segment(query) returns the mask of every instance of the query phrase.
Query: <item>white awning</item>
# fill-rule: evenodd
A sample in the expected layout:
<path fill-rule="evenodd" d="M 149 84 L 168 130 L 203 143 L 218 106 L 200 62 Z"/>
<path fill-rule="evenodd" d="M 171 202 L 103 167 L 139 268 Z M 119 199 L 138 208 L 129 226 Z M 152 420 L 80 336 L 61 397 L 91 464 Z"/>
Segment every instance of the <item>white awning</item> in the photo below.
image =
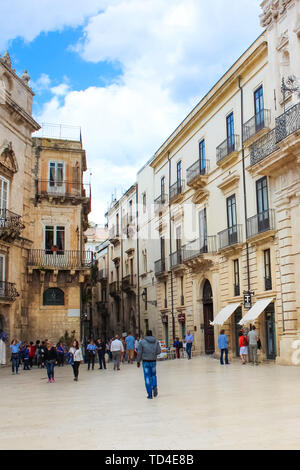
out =
<path fill-rule="evenodd" d="M 210 322 L 211 325 L 218 325 L 222 326 L 234 312 L 241 304 L 240 301 L 239 303 L 231 304 L 227 305 L 226 307 L 222 309 L 216 317 L 213 322 Z"/>
<path fill-rule="evenodd" d="M 256 302 L 255 304 L 240 321 L 239 324 L 242 325 L 249 323 L 254 323 L 255 321 L 259 316 L 273 300 L 273 298 L 266 298 L 268 299 L 263 299 Z"/>

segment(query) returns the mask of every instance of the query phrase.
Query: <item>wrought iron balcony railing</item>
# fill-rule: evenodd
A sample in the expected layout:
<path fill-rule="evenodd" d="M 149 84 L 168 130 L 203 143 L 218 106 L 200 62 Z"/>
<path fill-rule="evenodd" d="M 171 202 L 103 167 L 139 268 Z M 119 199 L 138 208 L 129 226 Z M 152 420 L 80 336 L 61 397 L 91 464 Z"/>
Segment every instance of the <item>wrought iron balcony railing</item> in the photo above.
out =
<path fill-rule="evenodd" d="M 36 195 L 40 197 L 42 196 L 53 197 L 58 198 L 56 197 L 79 199 L 85 198 L 90 199 L 91 197 L 91 188 L 90 184 L 84 184 L 80 182 L 67 180 L 68 181 L 50 180 L 36 180 Z"/>
<path fill-rule="evenodd" d="M 195 179 L 201 176 L 206 176 L 209 174 L 210 170 L 210 161 L 208 160 L 202 160 L 198 159 L 194 164 L 187 169 L 187 183 L 188 185 L 192 183 Z"/>
<path fill-rule="evenodd" d="M 28 266 L 37 267 L 41 269 L 60 269 L 67 270 L 72 269 L 87 268 L 91 268 L 93 265 L 93 252 L 83 252 L 72 250 L 71 251 L 61 250 L 57 251 L 33 249 L 29 251 L 28 262 Z"/>
<path fill-rule="evenodd" d="M 275 226 L 275 214 L 274 210 L 270 209 L 257 214 L 247 220 L 247 234 L 248 238 L 254 237 L 259 234 L 270 230 L 274 230 Z"/>
<path fill-rule="evenodd" d="M 293 133 L 300 129 L 300 103 L 299 103 L 292 107 L 280 116 L 276 118 L 276 142 L 279 142 Z"/>
<path fill-rule="evenodd" d="M 166 206 L 168 199 L 167 195 L 165 194 L 161 194 L 159 197 L 154 200 L 154 209 L 156 214 L 162 211 L 163 207 Z"/>
<path fill-rule="evenodd" d="M 167 269 L 167 264 L 166 259 L 161 259 L 155 262 L 155 274 L 157 275 L 165 273 Z"/>
<path fill-rule="evenodd" d="M 128 275 L 124 277 L 122 281 L 122 289 L 125 291 L 130 291 L 136 288 L 136 275 Z"/>
<path fill-rule="evenodd" d="M 116 297 L 120 295 L 121 289 L 121 283 L 119 281 L 115 281 L 111 283 L 110 282 L 109 289 L 109 293 L 112 297 Z"/>
<path fill-rule="evenodd" d="M 255 142 L 250 148 L 250 165 L 254 165 L 265 158 L 269 155 L 276 151 L 279 147 L 276 141 L 276 129 L 273 129 Z"/>
<path fill-rule="evenodd" d="M 189 243 L 182 248 L 183 261 L 188 261 L 196 257 L 203 255 L 217 252 L 217 236 L 209 236 L 202 239 L 197 239 Z"/>
<path fill-rule="evenodd" d="M 225 230 L 218 233 L 219 243 L 219 250 L 229 247 L 236 244 L 241 243 L 242 239 L 242 225 L 235 225 L 235 226 L 225 229 Z"/>
<path fill-rule="evenodd" d="M 170 201 L 171 202 L 178 196 L 182 194 L 183 194 L 184 188 L 184 180 L 179 180 L 171 186 L 170 187 L 169 195 Z"/>
<path fill-rule="evenodd" d="M 170 255 L 170 263 L 171 269 L 176 267 L 177 266 L 181 265 L 183 261 L 182 258 L 182 252 L 183 251 L 179 250 Z"/>
<path fill-rule="evenodd" d="M 267 128 L 270 126 L 271 120 L 271 111 L 266 109 L 263 109 L 244 124 L 243 129 L 243 141 L 245 142 L 252 138 L 253 137 L 259 132 L 263 129 Z"/>
<path fill-rule="evenodd" d="M 16 289 L 16 285 L 14 283 L 10 283 L 5 281 L 1 281 L 0 284 L 0 301 L 14 301 L 19 295 L 19 294 Z"/>
<path fill-rule="evenodd" d="M 109 240 L 114 240 L 119 238 L 120 236 L 119 229 L 119 227 L 113 226 L 109 229 Z"/>
<path fill-rule="evenodd" d="M 7 209 L 1 209 L 0 212 L 0 237 L 4 234 L 8 232 L 14 233 L 17 235 L 25 228 L 24 224 L 22 222 L 22 217 L 12 212 Z"/>
<path fill-rule="evenodd" d="M 217 164 L 221 164 L 224 159 L 229 155 L 234 152 L 238 151 L 240 142 L 239 136 L 237 135 L 232 135 L 232 136 L 228 138 L 218 146 L 216 150 L 217 152 Z"/>

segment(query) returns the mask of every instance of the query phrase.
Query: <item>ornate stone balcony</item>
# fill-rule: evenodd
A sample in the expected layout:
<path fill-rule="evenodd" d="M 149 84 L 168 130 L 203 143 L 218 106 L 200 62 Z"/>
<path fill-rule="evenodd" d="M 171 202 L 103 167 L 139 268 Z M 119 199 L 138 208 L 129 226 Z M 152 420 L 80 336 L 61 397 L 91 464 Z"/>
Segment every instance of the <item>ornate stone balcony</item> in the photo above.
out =
<path fill-rule="evenodd" d="M 170 268 L 174 271 L 180 271 L 185 270 L 185 265 L 184 267 L 183 261 L 182 250 L 180 249 L 170 255 Z"/>
<path fill-rule="evenodd" d="M 271 119 L 271 110 L 264 109 L 254 116 L 248 121 L 244 124 L 243 129 L 243 140 L 244 144 L 251 145 L 255 139 L 256 140 L 262 136 L 262 134 L 266 133 L 270 127 Z"/>
<path fill-rule="evenodd" d="M 162 212 L 167 206 L 168 198 L 167 194 L 161 194 L 159 197 L 154 200 L 154 210 L 156 215 Z"/>
<path fill-rule="evenodd" d="M 125 276 L 122 281 L 122 290 L 128 294 L 130 295 L 135 293 L 136 285 L 136 275 L 127 275 L 129 276 Z"/>
<path fill-rule="evenodd" d="M 114 225 L 110 228 L 109 232 L 109 236 L 108 237 L 110 242 L 115 246 L 119 244 L 120 242 L 120 238 L 119 227 L 117 227 Z"/>
<path fill-rule="evenodd" d="M 182 254 L 183 262 L 190 268 L 194 270 L 210 262 L 210 257 L 217 252 L 217 236 L 209 236 L 202 239 L 197 239 L 183 246 L 182 250 Z"/>
<path fill-rule="evenodd" d="M 25 227 L 20 216 L 6 209 L 0 209 L 0 239 L 8 242 L 12 242 L 14 240 L 19 237 L 22 231 Z"/>
<path fill-rule="evenodd" d="M 58 251 L 33 249 L 29 251 L 28 261 L 28 265 L 31 269 L 48 270 L 78 270 L 92 268 L 93 264 L 93 252 L 82 252 L 73 250 L 71 251 Z"/>
<path fill-rule="evenodd" d="M 121 294 L 121 283 L 119 281 L 115 281 L 111 283 L 110 282 L 109 288 L 109 292 L 110 296 L 115 298 L 119 298 Z"/>
<path fill-rule="evenodd" d="M 184 180 L 179 180 L 171 186 L 170 187 L 169 195 L 170 203 L 173 204 L 177 203 L 181 201 L 183 197 L 185 184 Z"/>
<path fill-rule="evenodd" d="M 276 140 L 276 129 L 273 129 L 255 142 L 250 149 L 250 162 L 251 166 L 252 166 L 259 162 L 274 152 L 279 149 Z"/>
<path fill-rule="evenodd" d="M 36 180 L 35 184 L 36 186 L 36 202 L 41 202 L 42 199 L 47 199 L 61 204 L 66 202 L 74 205 L 83 204 L 86 208 L 89 214 L 91 207 L 91 188 L 89 184 L 82 184 L 81 182 L 66 180 L 68 181 L 48 180 Z"/>
<path fill-rule="evenodd" d="M 13 283 L 6 282 L 1 280 L 0 285 L 0 303 L 7 303 L 14 302 L 19 295 L 19 294 L 16 289 L 16 285 Z"/>
<path fill-rule="evenodd" d="M 186 177 L 187 183 L 187 185 L 193 188 L 193 189 L 197 189 L 201 188 L 205 185 L 206 185 L 208 179 L 208 175 L 210 171 L 210 162 L 209 160 L 201 161 L 199 158 L 194 164 L 187 169 Z"/>
<path fill-rule="evenodd" d="M 240 144 L 240 139 L 238 135 L 233 135 L 232 137 L 228 138 L 218 146 L 216 150 L 217 154 L 217 165 L 222 166 L 220 167 L 225 166 L 230 163 L 231 163 L 237 158 Z"/>

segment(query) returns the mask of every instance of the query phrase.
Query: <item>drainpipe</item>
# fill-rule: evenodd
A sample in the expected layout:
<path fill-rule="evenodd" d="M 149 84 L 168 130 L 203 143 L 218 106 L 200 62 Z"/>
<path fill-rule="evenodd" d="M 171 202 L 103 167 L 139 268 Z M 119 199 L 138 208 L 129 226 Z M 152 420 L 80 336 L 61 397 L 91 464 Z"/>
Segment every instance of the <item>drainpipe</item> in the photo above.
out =
<path fill-rule="evenodd" d="M 246 251 L 247 273 L 247 277 L 248 291 L 251 292 L 250 273 L 249 252 L 248 235 L 247 218 L 248 220 L 247 209 L 247 202 L 246 183 L 245 160 L 244 136 L 244 113 L 243 88 L 241 85 L 241 76 L 238 80 L 239 82 L 239 87 L 241 94 L 241 128 L 242 150 L 242 154 L 243 176 L 243 184 L 244 206 L 245 221 L 246 239 Z"/>
<path fill-rule="evenodd" d="M 172 326 L 173 344 L 175 341 L 175 328 L 174 307 L 174 298 L 173 277 L 173 273 L 172 269 L 170 269 L 171 277 L 171 310 L 172 322 Z M 172 228 L 171 213 L 170 192 L 169 190 L 169 242 L 170 258 L 171 260 L 172 248 Z M 170 151 L 168 154 L 169 175 L 169 189 L 171 185 L 171 170 Z"/>
<path fill-rule="evenodd" d="M 137 182 L 136 187 L 136 238 L 137 236 L 136 243 L 136 247 L 137 255 L 136 253 L 137 267 L 137 299 L 138 321 L 138 330 L 139 338 L 141 335 L 141 319 L 140 298 L 140 266 L 139 245 L 139 205 L 138 207 L 139 201 L 138 191 L 139 187 Z"/>

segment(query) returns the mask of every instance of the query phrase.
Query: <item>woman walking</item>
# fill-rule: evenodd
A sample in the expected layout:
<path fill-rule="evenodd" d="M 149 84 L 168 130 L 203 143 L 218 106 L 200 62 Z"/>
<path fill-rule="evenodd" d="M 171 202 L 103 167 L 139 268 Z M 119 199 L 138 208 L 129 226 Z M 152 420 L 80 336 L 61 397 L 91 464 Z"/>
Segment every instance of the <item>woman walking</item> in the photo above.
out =
<path fill-rule="evenodd" d="M 13 339 L 10 346 L 12 355 L 11 354 L 12 370 L 12 374 L 14 375 L 16 369 L 16 374 L 18 374 L 18 371 L 20 363 L 20 348 L 22 344 L 22 342 L 16 339 Z"/>
<path fill-rule="evenodd" d="M 247 363 L 248 351 L 248 341 L 246 336 L 245 336 L 243 331 L 240 331 L 239 334 L 239 341 L 240 355 L 242 362 L 243 365 Z"/>
<path fill-rule="evenodd" d="M 48 383 L 53 383 L 55 382 L 54 375 L 54 369 L 55 365 L 57 362 L 57 354 L 56 349 L 50 341 L 47 341 L 46 346 L 44 351 L 44 355 L 45 363 L 47 371 L 48 379 Z"/>
<path fill-rule="evenodd" d="M 92 362 L 92 370 L 94 370 L 95 359 L 97 350 L 97 346 L 95 344 L 94 340 L 90 340 L 90 341 L 87 347 L 88 361 L 88 370 L 90 370 L 90 365 Z"/>
<path fill-rule="evenodd" d="M 83 358 L 81 350 L 79 344 L 77 340 L 74 340 L 70 349 L 69 352 L 72 356 L 73 360 L 73 364 L 72 364 L 74 376 L 74 381 L 78 381 L 79 369 L 80 364 L 83 360 Z"/>

